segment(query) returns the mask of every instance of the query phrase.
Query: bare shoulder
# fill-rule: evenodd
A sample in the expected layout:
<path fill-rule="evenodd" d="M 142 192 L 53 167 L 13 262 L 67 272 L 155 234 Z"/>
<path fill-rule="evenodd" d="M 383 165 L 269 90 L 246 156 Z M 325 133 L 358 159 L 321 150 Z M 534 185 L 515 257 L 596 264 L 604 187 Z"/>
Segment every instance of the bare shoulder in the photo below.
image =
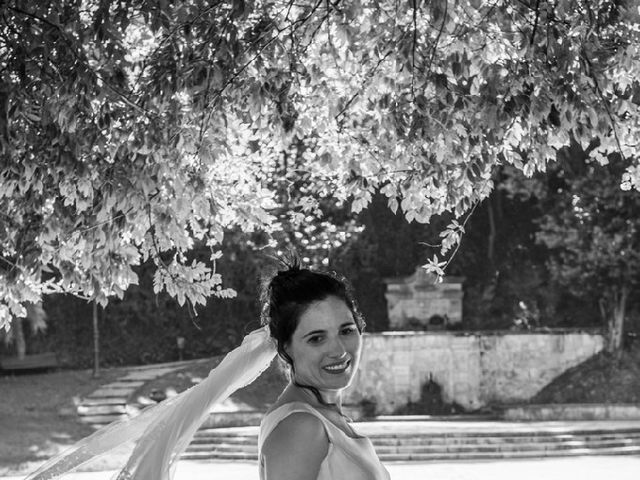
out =
<path fill-rule="evenodd" d="M 303 412 L 296 412 L 289 415 L 278 424 L 265 440 L 262 449 L 262 453 L 268 479 L 272 478 L 285 479 L 316 479 L 322 462 L 328 453 L 329 441 L 321 420 L 312 414 Z"/>
<path fill-rule="evenodd" d="M 328 438 L 325 430 L 322 421 L 311 413 L 301 412 L 296 412 L 289 415 L 281 421 L 277 425 L 265 440 L 263 447 L 263 451 L 268 452 L 271 450 L 276 449 L 281 445 L 286 445 L 295 446 L 301 443 L 308 445 L 312 444 L 317 445 L 325 444 L 328 449 Z M 325 447 L 325 455 L 327 449 Z"/>

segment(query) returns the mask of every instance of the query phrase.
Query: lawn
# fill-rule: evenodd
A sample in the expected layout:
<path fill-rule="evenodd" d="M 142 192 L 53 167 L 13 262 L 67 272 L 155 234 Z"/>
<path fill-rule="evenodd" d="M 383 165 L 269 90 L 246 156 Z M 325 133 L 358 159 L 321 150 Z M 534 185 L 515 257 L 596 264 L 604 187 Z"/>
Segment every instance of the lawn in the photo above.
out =
<path fill-rule="evenodd" d="M 91 370 L 65 370 L 49 373 L 0 376 L 0 476 L 24 474 L 32 470 L 44 460 L 57 453 L 94 431 L 92 428 L 77 421 L 75 406 L 81 397 L 87 395 L 104 383 L 111 381 L 122 375 L 122 369 L 105 369 L 100 379 L 93 379 Z"/>
<path fill-rule="evenodd" d="M 568 370 L 555 379 L 533 398 L 530 403 L 631 403 L 640 404 L 640 345 L 635 343 L 632 348 L 622 351 L 618 357 L 602 352 L 596 355 L 579 365 Z"/>
<path fill-rule="evenodd" d="M 25 474 L 32 471 L 44 461 L 77 441 L 94 432 L 93 428 L 79 422 L 76 413 L 76 406 L 80 399 L 97 389 L 100 385 L 111 382 L 124 375 L 125 369 L 104 369 L 101 378 L 94 379 L 90 370 L 64 370 L 50 373 L 0 376 L 0 476 Z M 179 371 L 171 373 L 147 383 L 136 392 L 130 400 L 134 402 L 141 397 L 147 398 L 152 390 L 160 390 L 169 395 L 182 391 L 200 381 L 219 362 L 220 358 L 213 358 L 204 362 L 197 363 Z M 274 362 L 256 382 L 238 391 L 233 397 L 236 403 L 258 410 L 265 410 L 278 396 L 286 382 L 282 372 Z"/>

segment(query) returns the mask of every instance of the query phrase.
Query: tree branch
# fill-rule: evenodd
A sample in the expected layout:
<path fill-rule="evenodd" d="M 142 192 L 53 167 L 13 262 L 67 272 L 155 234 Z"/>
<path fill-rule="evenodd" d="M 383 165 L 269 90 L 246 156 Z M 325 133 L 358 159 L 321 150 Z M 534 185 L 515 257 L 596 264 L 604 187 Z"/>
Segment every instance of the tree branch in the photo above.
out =
<path fill-rule="evenodd" d="M 292 34 L 308 21 L 322 4 L 323 0 L 318 0 L 307 15 L 294 21 L 284 28 L 276 28 L 276 35 L 270 39 L 261 47 L 259 49 L 255 55 L 230 76 L 214 95 L 212 100 L 207 103 L 206 107 L 209 111 L 205 124 L 205 128 L 210 121 L 214 111 L 211 107 L 212 102 L 221 96 L 226 89 L 230 85 L 253 63 L 259 58 L 264 50 L 279 38 L 281 33 L 285 32 L 290 29 Z M 334 8 L 339 2 L 339 1 L 334 3 Z M 323 23 L 326 18 L 325 15 L 321 23 Z M 252 45 L 255 45 L 255 41 Z"/>
<path fill-rule="evenodd" d="M 592 66 L 591 62 L 583 50 L 581 57 L 588 66 L 589 67 L 586 72 L 589 77 L 593 80 L 594 86 L 593 88 L 600 99 L 603 105 L 611 123 L 611 126 L 614 136 L 621 157 L 624 161 L 625 158 L 617 131 L 616 127 L 616 123 L 611 112 L 607 101 L 599 85 L 599 83 Z"/>
<path fill-rule="evenodd" d="M 51 27 L 56 29 L 74 57 L 85 69 L 128 105 L 144 114 L 148 117 L 154 117 L 153 113 L 141 106 L 137 104 L 117 88 L 112 85 L 99 73 L 90 66 L 75 49 L 73 44 L 67 37 L 65 32 L 62 27 L 34 13 L 15 7 L 8 7 L 13 11 L 19 14 L 25 15 Z"/>
<path fill-rule="evenodd" d="M 537 28 L 540 14 L 540 7 L 539 9 L 540 0 L 537 0 L 535 9 L 536 13 L 535 20 L 531 37 L 530 41 L 530 45 L 533 46 L 535 38 Z"/>
<path fill-rule="evenodd" d="M 448 0 L 445 3 L 445 10 L 443 15 L 443 19 L 434 45 L 432 49 L 430 59 L 428 65 L 427 72 L 431 72 L 431 68 L 441 36 L 443 32 L 446 22 L 448 11 Z"/>
<path fill-rule="evenodd" d="M 412 99 L 415 100 L 415 93 L 414 89 L 415 77 L 415 56 L 417 41 L 417 9 L 416 0 L 412 0 L 413 12 L 413 27 L 412 60 L 412 70 L 411 87 L 411 91 Z"/>
<path fill-rule="evenodd" d="M 333 117 L 338 122 L 338 118 L 344 115 L 350 106 L 360 94 L 363 91 L 366 84 L 363 81 L 361 88 L 356 91 L 341 110 Z M 372 67 L 365 77 L 365 81 L 371 78 L 375 72 L 386 59 L 390 55 L 396 51 L 395 46 L 389 49 L 385 55 L 379 59 L 375 66 Z M 399 43 L 406 36 L 406 32 L 405 32 L 396 43 Z"/>
<path fill-rule="evenodd" d="M 153 57 L 173 36 L 179 29 L 183 28 L 187 25 L 193 25 L 196 21 L 209 12 L 220 5 L 223 2 L 219 1 L 201 11 L 191 20 L 177 25 L 164 37 L 151 54 L 146 57 L 144 61 L 140 72 L 135 80 L 134 85 L 138 84 L 145 70 L 148 65 L 147 60 Z"/>

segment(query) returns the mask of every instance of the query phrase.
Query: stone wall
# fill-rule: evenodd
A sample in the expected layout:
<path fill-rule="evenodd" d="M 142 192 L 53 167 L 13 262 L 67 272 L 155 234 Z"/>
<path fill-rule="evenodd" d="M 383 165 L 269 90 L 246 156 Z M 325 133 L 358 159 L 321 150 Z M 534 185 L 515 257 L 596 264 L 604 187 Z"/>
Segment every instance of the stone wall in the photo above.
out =
<path fill-rule="evenodd" d="M 352 386 L 346 392 L 345 403 L 358 403 L 364 399 L 375 399 L 379 413 L 387 414 L 410 401 L 418 401 L 422 386 L 431 377 L 442 387 L 444 401 L 457 403 L 468 409 L 472 410 L 491 404 L 505 404 L 527 401 L 560 374 L 603 349 L 603 336 L 598 330 L 551 330 L 543 332 L 389 332 L 365 334 L 363 352 L 360 368 Z"/>

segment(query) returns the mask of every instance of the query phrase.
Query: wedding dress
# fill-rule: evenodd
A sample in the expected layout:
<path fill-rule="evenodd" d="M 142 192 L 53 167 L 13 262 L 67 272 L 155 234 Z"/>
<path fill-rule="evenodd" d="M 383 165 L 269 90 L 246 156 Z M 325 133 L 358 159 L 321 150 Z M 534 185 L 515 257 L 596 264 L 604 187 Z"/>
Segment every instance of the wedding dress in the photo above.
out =
<path fill-rule="evenodd" d="M 389 473 L 381 463 L 369 438 L 362 436 L 350 436 L 331 422 L 320 412 L 307 403 L 297 401 L 284 404 L 267 414 L 262 420 L 258 439 L 260 479 L 265 480 L 265 470 L 264 459 L 261 451 L 265 440 L 280 422 L 293 413 L 304 412 L 319 418 L 323 425 L 329 440 L 329 447 L 327 455 L 321 464 L 317 480 L 390 480 Z"/>

